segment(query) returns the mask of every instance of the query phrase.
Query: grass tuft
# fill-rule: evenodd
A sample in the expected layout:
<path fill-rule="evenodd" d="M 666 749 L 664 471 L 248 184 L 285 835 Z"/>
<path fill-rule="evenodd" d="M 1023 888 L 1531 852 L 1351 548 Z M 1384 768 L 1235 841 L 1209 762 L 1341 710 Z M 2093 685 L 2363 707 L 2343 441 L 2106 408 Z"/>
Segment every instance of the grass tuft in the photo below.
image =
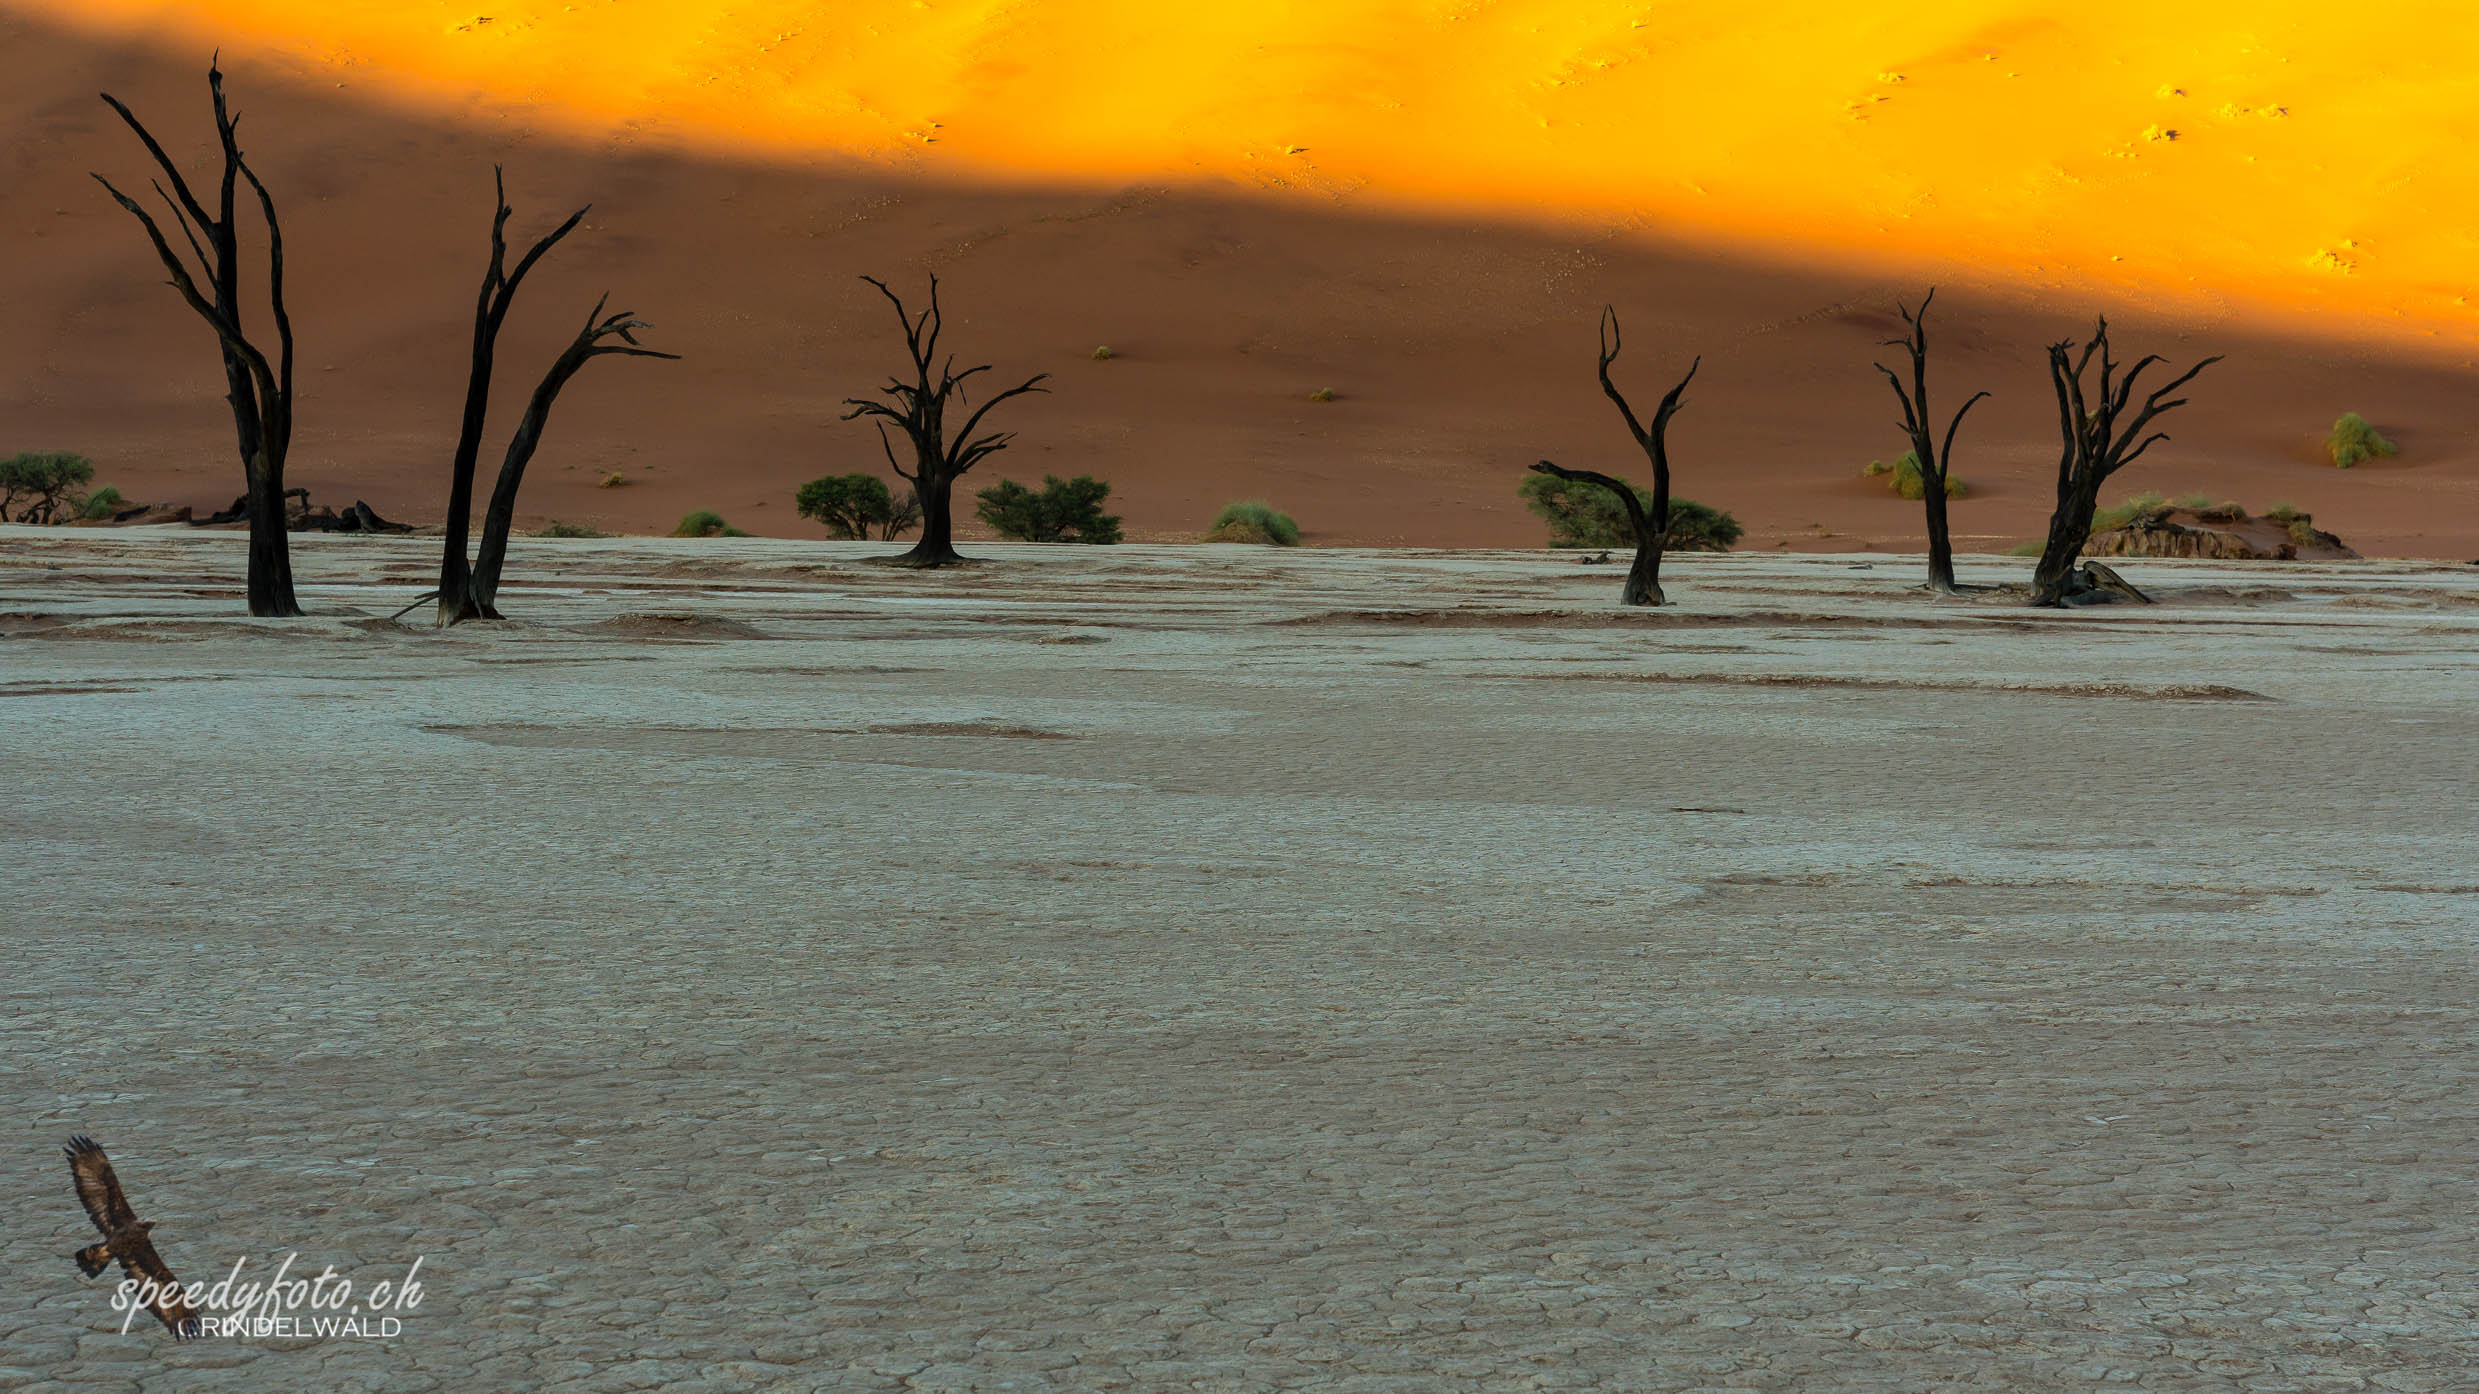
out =
<path fill-rule="evenodd" d="M 1862 472 L 1865 477 L 1889 477 L 1889 487 L 1899 496 L 1908 500 L 1922 500 L 1926 492 L 1925 476 L 1916 451 L 1907 451 L 1891 464 L 1881 460 L 1871 461 Z M 1959 478 L 1948 474 L 1945 483 L 1945 494 L 1950 499 L 1965 497 L 1968 491 L 1967 485 Z"/>
<path fill-rule="evenodd" d="M 2158 492 L 2146 491 L 2129 497 L 2114 506 L 2096 510 L 2091 529 L 2096 533 L 2160 520 L 2174 507 Z"/>
<path fill-rule="evenodd" d="M 1285 546 L 1298 546 L 1300 533 L 1297 523 L 1288 515 L 1261 501 L 1247 500 L 1227 504 L 1216 515 L 1204 538 L 1208 542 Z"/>
<path fill-rule="evenodd" d="M 2336 468 L 2349 469 L 2376 458 L 2393 456 L 2399 453 L 2395 443 L 2379 433 L 2358 413 L 2346 412 L 2336 420 L 2327 438 L 2326 447 L 2332 463 Z"/>
<path fill-rule="evenodd" d="M 731 525 L 720 515 L 710 510 L 696 510 L 686 515 L 670 535 L 677 538 L 746 537 L 750 534 Z"/>

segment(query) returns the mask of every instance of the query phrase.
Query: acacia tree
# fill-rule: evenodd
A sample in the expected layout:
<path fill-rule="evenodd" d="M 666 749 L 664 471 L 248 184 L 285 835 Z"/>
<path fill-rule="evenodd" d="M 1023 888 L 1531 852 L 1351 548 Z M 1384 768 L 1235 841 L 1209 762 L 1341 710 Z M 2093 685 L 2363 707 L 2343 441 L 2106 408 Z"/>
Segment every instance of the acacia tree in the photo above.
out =
<path fill-rule="evenodd" d="M 2170 397 L 2222 356 L 2209 356 L 2146 396 L 2139 408 L 2132 405 L 2138 380 L 2148 368 L 2167 360 L 2150 354 L 2122 372 L 2112 356 L 2105 317 L 2099 320 L 2093 337 L 2079 347 L 2071 339 L 2048 346 L 2052 382 L 2058 403 L 2062 441 L 2057 483 L 2057 503 L 2034 577 L 2029 603 L 2035 606 L 2059 606 L 2069 592 L 2076 564 L 2089 537 L 2101 485 L 2159 441 L 2170 439 L 2165 432 L 2144 433 L 2157 416 L 2186 404 L 2187 399 Z M 2101 366 L 2096 392 L 2086 395 L 2086 372 L 2096 356 Z"/>
<path fill-rule="evenodd" d="M 1701 364 L 1698 356 L 1684 375 L 1663 397 L 1648 428 L 1639 419 L 1609 373 L 1621 349 L 1620 324 L 1613 307 L 1605 306 L 1601 322 L 1597 375 L 1602 391 L 1617 406 L 1631 435 L 1645 453 L 1654 472 L 1649 509 L 1638 497 L 1636 490 L 1623 481 L 1598 472 L 1567 469 L 1542 459 L 1530 470 L 1570 481 L 1597 485 L 1616 495 L 1625 509 L 1637 549 L 1622 592 L 1622 604 L 1657 606 L 1667 604 L 1659 579 L 1659 569 L 1670 526 L 1670 474 L 1665 431 L 1682 404 L 1682 396 Z"/>
<path fill-rule="evenodd" d="M 891 467 L 912 485 L 921 507 L 921 535 L 913 549 L 892 560 L 895 564 L 931 569 L 966 561 L 953 547 L 951 509 L 953 484 L 980 460 L 1009 446 L 1016 434 L 1011 431 L 975 435 L 984 417 L 997 405 L 1016 396 L 1048 390 L 1038 386 L 1050 375 L 1041 373 L 985 401 L 950 438 L 945 429 L 945 414 L 950 400 L 965 402 L 964 385 L 973 375 L 991 370 L 988 363 L 956 372 L 952 355 L 939 364 L 936 351 L 943 324 L 937 276 L 930 276 L 928 306 L 916 317 L 883 281 L 863 276 L 893 307 L 903 327 L 911 366 L 911 380 L 894 376 L 879 391 L 893 403 L 846 398 L 844 420 L 872 416 Z M 914 458 L 914 468 L 906 470 L 892 447 L 886 422 L 906 436 Z"/>
<path fill-rule="evenodd" d="M 241 154 L 218 63 L 211 62 L 208 81 L 222 162 L 216 208 L 210 213 L 161 145 L 125 104 L 108 93 L 101 95 L 142 143 L 164 177 L 153 182 L 199 266 L 195 275 L 147 210 L 98 173 L 93 176 L 119 205 L 139 220 L 179 296 L 217 335 L 244 474 L 248 522 L 247 599 L 253 617 L 299 616 L 289 559 L 284 474 L 293 427 L 294 341 L 284 297 L 284 247 L 273 197 Z M 274 362 L 246 333 L 241 316 L 241 273 L 236 214 L 238 183 L 245 179 L 253 190 L 267 230 L 269 312 L 279 341 Z"/>
<path fill-rule="evenodd" d="M 591 211 L 583 207 L 533 245 L 512 271 L 507 270 L 505 228 L 512 212 L 505 199 L 503 172 L 495 165 L 495 203 L 490 258 L 477 297 L 467 394 L 452 472 L 437 600 L 439 625 L 448 626 L 473 618 L 498 618 L 495 598 L 513 524 L 516 497 L 559 392 L 591 358 L 612 355 L 675 359 L 679 356 L 639 347 L 633 331 L 650 326 L 626 311 L 606 316 L 607 295 L 597 303 L 581 329 L 538 385 L 509 443 L 484 521 L 479 552 L 469 567 L 466 550 L 478 454 L 487 419 L 497 337 L 525 275 Z"/>
<path fill-rule="evenodd" d="M 1885 341 L 1880 345 L 1903 348 L 1909 362 L 1911 383 L 1907 389 L 1901 376 L 1881 362 L 1875 365 L 1891 384 L 1902 407 L 1904 429 L 1921 472 L 1929 548 L 1929 588 L 1939 594 L 1954 595 L 1956 588 L 1947 512 L 1950 457 L 1955 435 L 1971 407 L 1991 394 L 1984 391 L 1974 395 L 1955 413 L 1944 434 L 1941 450 L 1932 434 L 1926 368 L 1928 353 L 1924 322 L 1936 291 L 1931 287 L 1916 313 L 1897 303 L 1908 330 L 1903 338 Z"/>

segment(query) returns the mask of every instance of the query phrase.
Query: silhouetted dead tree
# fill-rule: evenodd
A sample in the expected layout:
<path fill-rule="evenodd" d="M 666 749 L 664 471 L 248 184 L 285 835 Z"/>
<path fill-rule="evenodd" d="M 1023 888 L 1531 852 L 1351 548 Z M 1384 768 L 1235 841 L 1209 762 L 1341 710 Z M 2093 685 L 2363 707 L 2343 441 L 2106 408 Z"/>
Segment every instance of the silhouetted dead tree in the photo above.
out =
<path fill-rule="evenodd" d="M 674 359 L 679 356 L 638 347 L 633 331 L 650 326 L 626 312 L 604 316 L 605 296 L 538 386 L 508 446 L 484 522 L 478 555 L 469 567 L 466 555 L 473 491 L 481 440 L 487 421 L 497 337 L 524 277 L 591 209 L 582 208 L 534 244 L 511 272 L 506 265 L 505 227 L 513 212 L 505 200 L 504 173 L 495 165 L 495 202 L 490 259 L 477 297 L 468 386 L 452 473 L 437 599 L 439 625 L 448 626 L 472 618 L 497 618 L 495 599 L 513 522 L 516 497 L 560 389 L 593 357 L 616 355 Z"/>
<path fill-rule="evenodd" d="M 211 214 L 151 133 L 122 102 L 107 93 L 101 95 L 140 140 L 164 176 L 153 187 L 171 211 L 199 268 L 196 276 L 147 210 L 98 173 L 93 176 L 144 228 L 177 293 L 217 334 L 244 473 L 249 523 L 246 597 L 253 617 L 299 616 L 289 559 L 284 474 L 293 426 L 294 341 L 284 296 L 284 250 L 279 220 L 271 195 L 244 158 L 237 143 L 237 119 L 229 113 L 219 65 L 211 62 L 208 79 L 222 160 L 217 207 Z M 253 190 L 267 229 L 269 303 L 279 348 L 274 362 L 249 338 L 242 323 L 240 297 L 241 270 L 236 221 L 237 185 L 244 179 Z"/>
<path fill-rule="evenodd" d="M 1023 394 L 1048 391 L 1038 385 L 1050 375 L 1041 373 L 983 403 L 950 439 L 943 424 L 949 400 L 964 402 L 964 383 L 975 374 L 991 370 L 987 363 L 956 373 L 952 354 L 940 365 L 936 351 L 943 324 L 937 277 L 931 275 L 928 307 L 916 318 L 884 282 L 863 276 L 891 303 L 904 329 L 913 380 L 894 377 L 879 391 L 895 404 L 846 398 L 844 420 L 873 416 L 891 468 L 912 484 L 921 509 L 921 535 L 914 548 L 894 560 L 896 564 L 930 569 L 963 562 L 952 543 L 951 501 L 954 483 L 980 460 L 1009 446 L 1015 432 L 975 433 L 984 417 L 1000 403 Z M 898 460 L 884 423 L 891 421 L 906 436 L 916 463 L 908 472 Z"/>
<path fill-rule="evenodd" d="M 1955 594 L 1956 587 L 1948 520 L 1948 478 L 1952 445 L 1963 419 L 1977 402 L 1990 395 L 1984 391 L 1974 395 L 1955 413 L 1945 432 L 1941 449 L 1932 434 L 1926 368 L 1928 352 L 1924 323 L 1935 293 L 1932 286 L 1916 313 L 1897 303 L 1909 331 L 1904 338 L 1885 341 L 1882 346 L 1902 347 L 1909 360 L 1911 384 L 1906 390 L 1902 377 L 1882 363 L 1875 365 L 1891 382 L 1903 410 L 1902 424 L 1918 464 L 1922 483 L 1929 548 L 1929 588 L 1939 594 Z"/>
<path fill-rule="evenodd" d="M 604 315 L 608 295 L 599 300 L 580 330 L 537 387 L 508 446 L 485 519 L 470 590 L 484 614 L 496 617 L 495 600 L 513 523 L 516 499 L 525 471 L 538 446 L 558 393 L 586 362 L 601 356 L 630 356 L 676 360 L 680 355 L 639 347 L 633 331 L 652 326 L 627 311 Z"/>
<path fill-rule="evenodd" d="M 1597 376 L 1604 394 L 1616 405 L 1633 437 L 1646 454 L 1654 473 L 1649 509 L 1632 486 L 1620 480 L 1597 472 L 1566 469 L 1544 459 L 1531 467 L 1532 472 L 1551 475 L 1574 482 L 1595 484 L 1615 494 L 1626 511 L 1636 543 L 1636 552 L 1622 591 L 1622 604 L 1656 606 L 1667 604 L 1658 572 L 1670 525 L 1670 473 L 1665 433 L 1700 365 L 1700 356 L 1692 362 L 1684 377 L 1664 395 L 1648 429 L 1639 419 L 1609 374 L 1621 348 L 1620 324 L 1613 307 L 1605 307 L 1601 323 Z"/>
<path fill-rule="evenodd" d="M 472 496 L 482 436 L 485 430 L 495 362 L 496 339 L 522 281 L 539 260 L 582 221 L 588 209 L 581 208 L 550 233 L 538 240 L 510 274 L 506 267 L 505 227 L 513 211 L 505 199 L 504 170 L 494 165 L 495 206 L 489 262 L 477 296 L 467 391 L 452 469 L 437 597 L 439 623 L 446 626 L 487 611 L 487 606 L 476 607 L 467 552 Z"/>
<path fill-rule="evenodd" d="M 2165 432 L 2144 433 L 2157 416 L 2186 404 L 2187 399 L 2169 397 L 2222 357 L 2208 357 L 2146 396 L 2124 426 L 2139 378 L 2151 366 L 2167 360 L 2149 354 L 2121 373 L 2111 353 L 2106 320 L 2101 318 L 2092 339 L 2079 347 L 2070 339 L 2049 346 L 2050 370 L 2059 408 L 2062 443 L 2057 482 L 2057 503 L 2033 581 L 2030 605 L 2053 606 L 2063 603 L 2072 587 L 2078 559 L 2089 538 L 2101 485 L 2159 441 L 2170 439 Z M 2086 397 L 2086 371 L 2096 356 L 2101 364 L 2096 393 Z"/>

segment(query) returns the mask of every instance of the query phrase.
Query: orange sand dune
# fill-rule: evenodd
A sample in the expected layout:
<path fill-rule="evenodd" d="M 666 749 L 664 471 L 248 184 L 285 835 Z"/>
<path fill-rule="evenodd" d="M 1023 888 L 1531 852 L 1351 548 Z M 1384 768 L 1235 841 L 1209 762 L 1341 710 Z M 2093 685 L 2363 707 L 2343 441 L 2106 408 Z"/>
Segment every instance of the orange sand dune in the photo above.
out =
<path fill-rule="evenodd" d="M 979 177 L 1242 188 L 1295 195 L 1305 207 L 1416 207 L 1633 220 L 1787 255 L 1861 254 L 1880 264 L 1958 261 L 2033 287 L 2110 288 L 2328 317 L 2316 332 L 2436 334 L 2462 351 L 2479 342 L 2471 247 L 2479 226 L 2479 14 L 2461 0 L 2254 0 L 2173 7 L 2127 0 L 1930 0 L 1888 6 L 1816 0 L 1742 7 L 1621 0 L 1413 0 L 1177 6 L 1116 0 L 434 0 L 56 0 L 32 8 L 108 31 L 226 43 L 315 81 L 534 128 L 743 154 L 833 154 L 924 181 Z"/>
<path fill-rule="evenodd" d="M 484 40 L 435 9 L 383 80 L 374 61 L 335 69 L 382 7 L 338 5 L 329 48 L 247 32 L 284 8 L 234 9 L 225 44 L 253 155 L 285 206 L 305 369 L 294 479 L 334 503 L 360 495 L 391 516 L 438 516 L 495 159 L 507 161 L 521 236 L 589 200 L 597 211 L 528 287 L 502 352 L 501 431 L 558 342 L 605 288 L 659 325 L 650 339 L 685 362 L 596 364 L 564 398 L 523 513 L 644 531 L 706 506 L 757 532 L 816 535 L 789 507 L 797 482 L 829 470 L 880 469 L 875 440 L 837 412 L 891 367 L 892 323 L 857 275 L 946 276 L 958 348 L 1009 373 L 1054 372 L 1056 392 L 1010 414 L 1022 444 L 983 468 L 988 477 L 1093 471 L 1113 481 L 1133 537 L 1193 536 L 1221 501 L 1262 495 L 1297 513 L 1314 542 L 1532 544 L 1542 535 L 1512 493 L 1533 458 L 1641 470 L 1590 377 L 1593 317 L 1606 299 L 1629 316 L 1623 377 L 1651 396 L 1696 353 L 1706 364 L 1675 434 L 1681 492 L 1740 514 L 1756 547 L 1915 547 L 1920 516 L 1857 470 L 1899 450 L 1885 387 L 1868 365 L 1900 295 L 1939 275 L 1944 389 L 1996 391 L 1964 436 L 1956 526 L 1973 548 L 2035 534 L 2048 508 L 2054 425 L 2039 348 L 2110 305 L 2129 349 L 2231 354 L 2125 486 L 2297 502 L 2365 550 L 2464 559 L 2479 554 L 2479 384 L 2457 354 L 2349 332 L 2402 306 L 2381 300 L 2317 338 L 2201 297 L 2114 296 L 1957 257 L 1890 275 L 1862 258 L 1793 254 L 1792 232 L 1858 238 L 1850 219 L 1819 213 L 1758 243 L 1540 195 L 1475 214 L 1489 182 L 1551 176 L 1509 155 L 1436 172 L 1461 211 L 1421 201 L 1413 181 L 1266 190 L 1233 181 L 1251 152 L 1177 178 L 1153 164 L 1165 149 L 1204 150 L 1210 91 L 1179 92 L 1166 121 L 1127 120 L 1115 154 L 1086 108 L 1032 111 L 1001 128 L 990 103 L 1054 74 L 975 29 L 945 78 L 888 75 L 874 110 L 945 82 L 954 99 L 901 109 L 893 137 L 939 119 L 937 147 L 716 148 L 729 116 L 774 121 L 812 91 L 789 77 L 757 103 L 747 62 L 699 98 L 697 43 L 675 44 L 669 77 L 582 47 L 549 64 L 533 51 L 582 21 L 501 5 Z M 113 39 L 0 5 L 0 118 L 13 195 L 0 208 L 0 448 L 77 447 L 130 496 L 222 505 L 239 489 L 212 351 L 86 171 L 141 176 L 142 156 L 93 93 L 123 94 L 192 161 L 204 157 L 203 50 L 178 29 Z M 1434 93 L 1379 122 L 1376 85 L 1335 97 L 1406 150 L 1491 124 Z M 2316 463 L 2314 441 L 2341 410 L 2361 410 L 2402 441 L 2402 458 L 2345 474 Z M 1742 150 L 1734 173 L 1711 120 L 1694 141 L 1745 217 L 1795 182 Z M 446 61 L 485 42 L 502 46 L 498 75 Z M 579 1 L 575 16 L 650 16 L 635 0 Z M 531 86 L 447 103 L 454 82 L 517 81 Z M 2298 188 L 2300 227 L 2344 212 Z M 660 98 L 662 121 L 597 125 Z M 1373 38 L 1368 73 L 1411 72 Z M 1340 32 L 1345 19 L 1301 9 L 1295 27 Z M 1327 154 L 1316 123 L 1279 139 Z M 818 130 L 859 130 L 818 98 Z M 1023 45 L 1085 51 L 1047 28 Z M 1463 22 L 1507 28 L 1506 10 L 1473 10 Z M 1296 62 L 1255 80 L 1298 85 Z M 2373 261 L 2353 285 L 2392 285 Z M 1857 167 L 1834 197 L 1868 193 Z M 1648 175 L 1648 199 L 1683 197 Z"/>

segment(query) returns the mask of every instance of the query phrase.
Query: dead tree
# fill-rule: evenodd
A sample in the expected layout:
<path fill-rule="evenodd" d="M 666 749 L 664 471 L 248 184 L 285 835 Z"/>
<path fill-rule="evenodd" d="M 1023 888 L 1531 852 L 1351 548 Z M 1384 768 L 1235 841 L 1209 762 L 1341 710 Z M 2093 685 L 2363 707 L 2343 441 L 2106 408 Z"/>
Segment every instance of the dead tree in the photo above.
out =
<path fill-rule="evenodd" d="M 1621 350 L 1620 325 L 1613 307 L 1605 307 L 1601 322 L 1597 375 L 1602 391 L 1618 408 L 1632 436 L 1646 454 L 1654 474 L 1649 508 L 1630 484 L 1602 473 L 1566 469 L 1544 459 L 1531 467 L 1532 472 L 1551 475 L 1574 482 L 1595 484 L 1615 494 L 1625 509 L 1636 544 L 1636 552 L 1622 592 L 1622 604 L 1656 606 L 1667 604 L 1659 579 L 1659 569 L 1670 526 L 1670 473 L 1665 433 L 1701 363 L 1698 356 L 1682 378 L 1663 396 L 1648 430 L 1610 377 L 1610 368 Z"/>
<path fill-rule="evenodd" d="M 534 244 L 511 272 L 506 267 L 505 227 L 513 212 L 505 200 L 503 172 L 495 166 L 495 202 L 490 259 L 477 297 L 467 394 L 452 471 L 437 599 L 439 625 L 448 626 L 473 618 L 497 618 L 495 599 L 514 516 L 516 496 L 559 392 L 591 358 L 610 355 L 678 358 L 638 346 L 633 331 L 650 326 L 626 312 L 604 316 L 605 296 L 538 386 L 508 447 L 484 522 L 479 555 L 468 565 L 467 547 L 474 483 L 494 372 L 496 340 L 522 281 L 538 262 L 580 222 L 591 208 L 582 208 Z"/>
<path fill-rule="evenodd" d="M 2122 372 L 2111 354 L 2106 320 L 2101 318 L 2093 338 L 2079 347 L 2070 339 L 2049 346 L 2050 371 L 2059 409 L 2062 445 L 2057 481 L 2057 503 L 2034 577 L 2029 604 L 2037 606 L 2060 606 L 2074 586 L 2077 562 L 2089 538 L 2101 485 L 2157 443 L 2169 438 L 2165 432 L 2144 433 L 2157 416 L 2186 404 L 2187 399 L 2170 397 L 2221 357 L 2208 357 L 2148 395 L 2134 408 L 2133 395 L 2144 371 L 2167 360 L 2150 354 Z M 2096 393 L 2087 396 L 2084 379 L 2095 356 L 2101 364 Z"/>
<path fill-rule="evenodd" d="M 196 276 L 146 209 L 98 173 L 93 176 L 142 225 L 174 288 L 217 335 L 245 478 L 248 519 L 247 599 L 253 617 L 299 616 L 289 559 L 284 474 L 294 422 L 294 341 L 284 296 L 284 251 L 279 219 L 270 193 L 243 157 L 237 142 L 237 119 L 229 113 L 219 65 L 211 62 L 208 80 L 222 160 L 217 202 L 213 212 L 198 198 L 162 146 L 124 103 L 107 93 L 101 95 L 140 140 L 164 177 L 153 182 L 199 266 Z M 237 185 L 245 179 L 253 190 L 267 229 L 268 298 L 279 347 L 274 362 L 247 336 L 241 316 L 241 271 L 236 219 Z"/>
<path fill-rule="evenodd" d="M 538 446 L 558 394 L 587 362 L 601 356 L 630 356 L 677 360 L 679 355 L 644 348 L 636 342 L 634 331 L 652 326 L 627 311 L 605 315 L 608 295 L 599 300 L 580 330 L 536 388 L 506 450 L 484 522 L 470 589 L 482 615 L 496 618 L 495 599 L 513 525 L 517 495 L 527 467 Z"/>
<path fill-rule="evenodd" d="M 949 401 L 964 402 L 964 383 L 974 375 L 990 370 L 988 363 L 956 372 L 952 354 L 940 365 L 935 351 L 943 325 L 936 275 L 931 275 L 928 307 L 916 318 L 884 282 L 864 276 L 891 304 L 903 325 L 913 378 L 894 377 L 879 391 L 894 403 L 846 398 L 844 420 L 873 416 L 887 458 L 897 474 L 911 483 L 921 509 L 921 536 L 913 549 L 892 560 L 896 564 L 929 569 L 965 562 L 953 547 L 951 507 L 953 484 L 980 460 L 1009 446 L 1015 432 L 976 433 L 984 417 L 997 405 L 1016 396 L 1048 390 L 1038 386 L 1050 375 L 1042 373 L 985 401 L 950 439 L 943 424 Z M 886 428 L 890 420 L 906 436 L 916 463 L 908 472 L 898 460 Z"/>
<path fill-rule="evenodd" d="M 1880 362 L 1874 366 L 1889 379 L 1903 410 L 1903 427 L 1917 461 L 1922 484 L 1929 548 L 1929 587 L 1934 593 L 1952 595 L 1956 587 L 1948 520 L 1948 480 L 1953 442 L 1964 418 L 1975 404 L 1990 394 L 1978 392 L 1957 411 L 1945 430 L 1941 449 L 1932 434 L 1926 368 L 1928 353 L 1924 322 L 1935 293 L 1932 286 L 1916 313 L 1897 303 L 1908 330 L 1902 339 L 1884 341 L 1882 345 L 1902 348 L 1909 359 L 1911 385 L 1907 389 L 1900 375 Z"/>
<path fill-rule="evenodd" d="M 545 254 L 579 224 L 589 209 L 582 208 L 535 244 L 511 273 L 506 269 L 505 227 L 513 211 L 505 199 L 504 170 L 494 165 L 495 205 L 489 264 L 477 295 L 467 392 L 452 468 L 438 589 L 438 621 L 443 627 L 486 612 L 487 607 L 476 608 L 467 553 L 472 495 L 494 372 L 496 339 L 523 279 Z"/>

